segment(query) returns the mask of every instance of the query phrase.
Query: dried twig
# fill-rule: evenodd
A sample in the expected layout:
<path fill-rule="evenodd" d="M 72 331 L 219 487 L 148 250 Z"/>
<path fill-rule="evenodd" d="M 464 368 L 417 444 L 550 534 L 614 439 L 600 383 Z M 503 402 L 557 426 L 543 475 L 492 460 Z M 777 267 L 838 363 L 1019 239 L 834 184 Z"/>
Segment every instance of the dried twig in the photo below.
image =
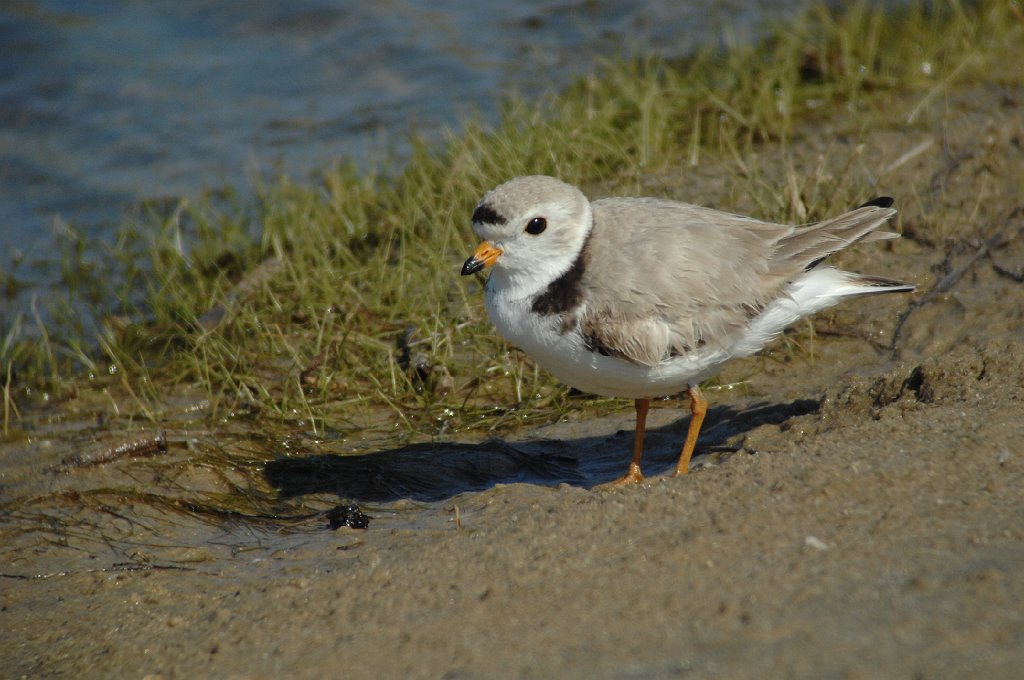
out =
<path fill-rule="evenodd" d="M 166 434 L 163 430 L 153 435 L 119 442 L 112 445 L 96 446 L 82 453 L 63 458 L 57 469 L 66 469 L 88 467 L 109 463 L 127 457 L 139 457 L 156 455 L 166 453 L 168 449 Z"/>

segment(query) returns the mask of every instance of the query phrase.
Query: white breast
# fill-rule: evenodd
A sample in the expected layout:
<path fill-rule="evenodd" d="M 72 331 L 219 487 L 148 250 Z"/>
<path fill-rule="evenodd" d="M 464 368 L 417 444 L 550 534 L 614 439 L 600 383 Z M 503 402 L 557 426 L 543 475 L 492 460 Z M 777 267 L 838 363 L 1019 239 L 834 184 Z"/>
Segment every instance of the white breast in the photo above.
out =
<path fill-rule="evenodd" d="M 565 383 L 582 391 L 612 397 L 651 398 L 675 394 L 712 375 L 730 359 L 756 353 L 785 328 L 799 319 L 836 304 L 843 296 L 864 293 L 863 289 L 851 285 L 845 273 L 823 267 L 803 275 L 787 288 L 787 294 L 777 299 L 749 323 L 745 330 L 724 347 L 704 347 L 681 356 L 673 357 L 651 367 L 589 350 L 580 332 L 576 328 L 563 333 L 561 316 L 541 315 L 531 311 L 531 298 L 512 299 L 507 293 L 494 291 L 491 286 L 487 286 L 486 305 L 491 321 L 502 336 L 528 354 L 535 362 Z"/>
<path fill-rule="evenodd" d="M 612 397 L 640 398 L 665 396 L 682 391 L 692 382 L 697 382 L 714 373 L 720 365 L 730 358 L 730 354 L 722 349 L 705 349 L 665 361 L 653 368 L 622 359 L 603 355 L 588 349 L 578 329 L 561 332 L 561 317 L 556 315 L 540 315 L 531 311 L 529 299 L 512 300 L 500 293 L 493 293 L 489 290 L 486 297 L 486 305 L 491 321 L 502 336 L 525 352 L 542 367 L 563 382 L 582 391 Z"/>

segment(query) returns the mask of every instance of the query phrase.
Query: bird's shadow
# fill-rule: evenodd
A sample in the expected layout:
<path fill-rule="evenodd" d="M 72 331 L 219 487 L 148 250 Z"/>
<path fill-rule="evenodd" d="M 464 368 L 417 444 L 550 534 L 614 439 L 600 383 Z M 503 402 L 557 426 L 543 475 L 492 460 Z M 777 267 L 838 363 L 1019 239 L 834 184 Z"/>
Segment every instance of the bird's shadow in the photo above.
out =
<path fill-rule="evenodd" d="M 282 458 L 269 462 L 264 469 L 267 480 L 285 498 L 309 494 L 330 493 L 352 502 L 387 502 L 405 498 L 427 502 L 441 501 L 468 491 L 478 491 L 502 484 L 521 482 L 552 486 L 565 483 L 586 488 L 611 481 L 624 474 L 629 460 L 633 434 L 631 429 L 611 435 L 571 439 L 518 441 L 512 444 L 496 439 L 477 444 L 443 443 L 422 443 L 360 455 L 318 455 Z M 758 404 L 741 409 L 723 405 L 709 410 L 697 447 L 697 458 L 735 437 L 763 424 L 779 424 L 792 417 L 817 411 L 819 404 L 816 400 L 799 400 L 781 404 Z M 647 430 L 644 463 L 645 474 L 662 474 L 675 464 L 688 419 L 682 418 L 668 425 Z"/>

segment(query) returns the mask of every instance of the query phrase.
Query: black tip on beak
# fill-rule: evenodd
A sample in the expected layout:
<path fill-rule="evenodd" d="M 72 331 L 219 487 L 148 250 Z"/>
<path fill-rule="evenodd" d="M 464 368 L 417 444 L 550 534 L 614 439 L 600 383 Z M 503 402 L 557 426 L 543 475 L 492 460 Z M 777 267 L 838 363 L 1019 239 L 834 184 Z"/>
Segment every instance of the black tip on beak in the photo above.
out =
<path fill-rule="evenodd" d="M 466 276 L 477 272 L 483 269 L 487 265 L 484 261 L 476 258 L 475 256 L 472 256 L 466 260 L 461 270 L 461 275 Z"/>

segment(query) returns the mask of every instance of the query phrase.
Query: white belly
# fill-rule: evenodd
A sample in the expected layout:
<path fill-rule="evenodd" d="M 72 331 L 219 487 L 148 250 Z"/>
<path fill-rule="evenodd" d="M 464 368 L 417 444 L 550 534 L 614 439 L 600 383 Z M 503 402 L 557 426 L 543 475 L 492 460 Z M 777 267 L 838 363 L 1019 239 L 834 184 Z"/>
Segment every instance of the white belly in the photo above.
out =
<path fill-rule="evenodd" d="M 612 397 L 651 398 L 675 394 L 715 373 L 720 366 L 732 356 L 722 349 L 703 349 L 670 359 L 651 367 L 624 359 L 606 356 L 588 349 L 578 331 L 560 332 L 560 319 L 557 315 L 543 316 L 533 313 L 527 300 L 503 301 L 497 305 L 497 299 L 487 295 L 486 306 L 491 320 L 500 334 L 510 342 L 524 351 L 538 364 L 563 382 L 582 391 Z"/>
<path fill-rule="evenodd" d="M 583 391 L 611 397 L 650 398 L 675 394 L 712 375 L 728 360 L 756 353 L 784 329 L 799 319 L 834 305 L 846 296 L 878 291 L 850 284 L 845 273 L 829 268 L 819 268 L 805 274 L 788 286 L 786 293 L 772 302 L 736 336 L 663 361 L 654 367 L 590 351 L 579 331 L 560 332 L 561 318 L 556 315 L 539 315 L 531 312 L 529 298 L 515 300 L 487 288 L 486 306 L 491 320 L 499 333 L 564 383 Z"/>

